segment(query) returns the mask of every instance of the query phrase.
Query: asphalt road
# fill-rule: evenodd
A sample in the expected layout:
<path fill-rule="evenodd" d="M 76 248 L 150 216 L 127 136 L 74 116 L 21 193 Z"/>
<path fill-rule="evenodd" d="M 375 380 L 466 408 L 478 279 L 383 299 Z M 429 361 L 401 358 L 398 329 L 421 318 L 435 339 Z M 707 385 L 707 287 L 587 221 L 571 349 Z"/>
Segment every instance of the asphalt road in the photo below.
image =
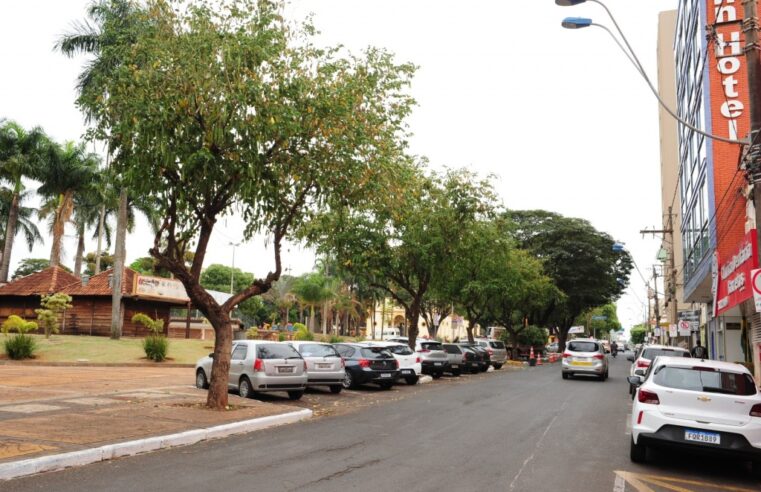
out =
<path fill-rule="evenodd" d="M 401 400 L 390 399 L 351 413 L 212 442 L 1 483 L 2 492 L 31 491 L 213 491 L 370 490 L 437 491 L 552 491 L 607 492 L 708 491 L 731 490 L 737 492 L 761 490 L 761 483 L 753 480 L 745 464 L 711 459 L 653 453 L 647 466 L 632 465 L 628 459 L 629 438 L 626 421 L 630 406 L 625 377 L 629 365 L 623 357 L 612 359 L 611 376 L 606 383 L 588 379 L 561 380 L 558 364 L 505 373 L 460 384 L 440 384 Z M 403 386 L 393 391 L 410 390 Z"/>

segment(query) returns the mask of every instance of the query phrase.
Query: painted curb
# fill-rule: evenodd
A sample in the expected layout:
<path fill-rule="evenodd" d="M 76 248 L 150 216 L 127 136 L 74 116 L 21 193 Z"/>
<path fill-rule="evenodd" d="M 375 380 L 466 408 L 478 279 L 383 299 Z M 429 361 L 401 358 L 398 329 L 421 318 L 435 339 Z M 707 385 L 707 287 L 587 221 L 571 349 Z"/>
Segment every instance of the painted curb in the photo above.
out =
<path fill-rule="evenodd" d="M 116 458 L 135 455 L 163 449 L 194 444 L 202 441 L 216 439 L 238 434 L 242 434 L 277 426 L 297 422 L 311 418 L 314 413 L 309 409 L 303 409 L 298 411 L 237 422 L 201 429 L 196 429 L 173 434 L 107 445 L 100 447 L 0 464 L 0 482 L 44 472 L 61 470 L 66 468 L 86 465 Z"/>
<path fill-rule="evenodd" d="M 433 378 L 431 376 L 427 375 L 421 375 L 418 380 L 418 384 L 426 384 L 431 383 L 433 382 Z"/>

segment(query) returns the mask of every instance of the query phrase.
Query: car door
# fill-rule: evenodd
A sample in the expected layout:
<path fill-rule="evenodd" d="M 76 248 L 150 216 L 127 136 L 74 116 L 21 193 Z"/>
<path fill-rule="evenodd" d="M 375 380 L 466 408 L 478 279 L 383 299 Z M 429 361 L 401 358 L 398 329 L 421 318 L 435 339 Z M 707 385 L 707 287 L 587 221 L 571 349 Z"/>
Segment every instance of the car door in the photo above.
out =
<path fill-rule="evenodd" d="M 245 361 L 247 353 L 247 345 L 243 343 L 235 344 L 232 351 L 228 381 L 228 385 L 232 387 L 237 387 L 239 380 L 245 369 Z"/>

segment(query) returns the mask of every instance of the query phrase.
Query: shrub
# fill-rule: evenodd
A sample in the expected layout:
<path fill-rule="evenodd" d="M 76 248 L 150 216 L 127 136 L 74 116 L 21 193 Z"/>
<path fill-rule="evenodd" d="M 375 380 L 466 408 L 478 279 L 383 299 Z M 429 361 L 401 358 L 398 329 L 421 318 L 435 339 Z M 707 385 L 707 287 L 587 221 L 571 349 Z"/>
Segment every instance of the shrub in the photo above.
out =
<path fill-rule="evenodd" d="M 331 335 L 328 339 L 327 343 L 333 344 L 336 343 L 340 343 L 344 341 L 343 337 L 334 335 Z"/>
<path fill-rule="evenodd" d="M 73 307 L 71 303 L 72 299 L 69 295 L 61 293 L 58 293 L 41 297 L 41 308 L 35 310 L 40 324 L 44 329 L 45 337 L 49 338 L 51 334 L 58 333 L 58 320 L 59 314 Z"/>
<path fill-rule="evenodd" d="M 259 336 L 258 328 L 256 327 L 250 327 L 246 332 L 246 338 L 249 339 L 257 339 Z"/>
<path fill-rule="evenodd" d="M 152 333 L 143 340 L 143 348 L 147 358 L 156 362 L 161 362 L 165 360 L 167 355 L 169 342 L 167 338 L 163 335 L 163 327 L 164 321 L 160 319 L 155 320 L 142 313 L 138 313 L 133 316 L 132 321 L 143 325 Z"/>
<path fill-rule="evenodd" d="M 300 341 L 313 341 L 314 337 L 313 333 L 310 332 L 306 326 L 300 323 L 294 324 L 295 332 L 294 339 Z"/>
<path fill-rule="evenodd" d="M 4 350 L 11 359 L 18 360 L 32 357 L 37 347 L 36 342 L 32 337 L 26 334 L 30 331 L 36 330 L 38 326 L 35 322 L 27 321 L 16 315 L 11 315 L 2 325 L 1 330 L 6 336 L 12 331 L 17 333 L 4 341 Z"/>
<path fill-rule="evenodd" d="M 281 342 L 286 341 L 287 339 L 287 335 L 286 337 L 285 333 L 280 332 L 278 335 L 278 341 Z"/>

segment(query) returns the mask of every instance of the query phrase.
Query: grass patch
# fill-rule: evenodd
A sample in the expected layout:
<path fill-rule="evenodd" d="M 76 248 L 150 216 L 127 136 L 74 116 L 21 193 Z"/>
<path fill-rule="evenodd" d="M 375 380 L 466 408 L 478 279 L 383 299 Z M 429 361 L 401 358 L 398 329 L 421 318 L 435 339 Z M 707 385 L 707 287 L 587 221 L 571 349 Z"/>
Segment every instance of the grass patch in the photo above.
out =
<path fill-rule="evenodd" d="M 75 362 L 84 360 L 95 363 L 127 363 L 150 362 L 146 357 L 143 347 L 143 338 L 123 338 L 119 340 L 114 340 L 104 337 L 65 335 L 56 335 L 47 340 L 41 335 L 29 335 L 34 338 L 37 346 L 34 360 L 48 362 Z M 214 340 L 198 340 L 172 339 L 167 357 L 167 362 L 189 364 L 194 363 L 201 357 L 213 351 Z"/>

